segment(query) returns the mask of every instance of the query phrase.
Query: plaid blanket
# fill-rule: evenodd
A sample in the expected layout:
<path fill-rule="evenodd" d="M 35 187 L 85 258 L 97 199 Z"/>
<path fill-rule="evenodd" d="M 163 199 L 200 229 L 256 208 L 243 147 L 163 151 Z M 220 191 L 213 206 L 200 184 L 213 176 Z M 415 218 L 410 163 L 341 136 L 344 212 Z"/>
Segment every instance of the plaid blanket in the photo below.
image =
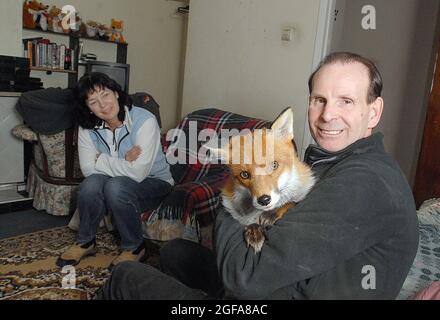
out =
<path fill-rule="evenodd" d="M 201 146 L 206 141 L 199 141 L 198 134 L 205 129 L 211 129 L 215 131 L 218 137 L 222 138 L 222 130 L 243 129 L 248 129 L 252 130 L 257 128 L 268 127 L 271 123 L 267 121 L 252 118 L 212 108 L 199 110 L 189 114 L 182 120 L 174 132 L 170 132 L 162 138 L 163 147 L 168 159 L 170 153 L 180 152 L 182 157 L 178 158 L 186 162 L 173 164 L 170 167 L 176 185 L 159 207 L 152 211 L 144 213 L 142 217 L 145 232 L 149 238 L 157 240 L 169 240 L 176 237 L 185 238 L 209 245 L 210 239 L 203 239 L 203 233 L 199 228 L 209 228 L 214 221 L 216 209 L 220 202 L 220 190 L 226 181 L 229 174 L 227 167 L 221 164 L 201 163 L 198 154 Z"/>

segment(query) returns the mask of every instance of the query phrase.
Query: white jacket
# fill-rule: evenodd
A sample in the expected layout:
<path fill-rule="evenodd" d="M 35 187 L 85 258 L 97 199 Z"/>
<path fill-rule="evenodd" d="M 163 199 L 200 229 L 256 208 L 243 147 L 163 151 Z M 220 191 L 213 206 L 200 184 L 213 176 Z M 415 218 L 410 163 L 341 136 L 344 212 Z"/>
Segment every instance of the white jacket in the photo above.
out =
<path fill-rule="evenodd" d="M 104 174 L 111 177 L 122 176 L 126 176 L 138 182 L 142 181 L 147 177 L 152 177 L 161 179 L 173 185 L 174 181 L 170 172 L 168 164 L 162 150 L 160 140 L 160 130 L 154 115 L 144 109 L 133 106 L 130 110 L 125 106 L 125 118 L 122 126 L 118 128 L 113 132 L 104 124 L 91 129 L 84 129 L 79 126 L 78 141 L 78 149 L 80 165 L 82 172 L 85 177 L 95 174 Z M 125 160 L 125 154 L 137 144 L 141 149 L 141 153 L 135 161 L 130 162 Z"/>

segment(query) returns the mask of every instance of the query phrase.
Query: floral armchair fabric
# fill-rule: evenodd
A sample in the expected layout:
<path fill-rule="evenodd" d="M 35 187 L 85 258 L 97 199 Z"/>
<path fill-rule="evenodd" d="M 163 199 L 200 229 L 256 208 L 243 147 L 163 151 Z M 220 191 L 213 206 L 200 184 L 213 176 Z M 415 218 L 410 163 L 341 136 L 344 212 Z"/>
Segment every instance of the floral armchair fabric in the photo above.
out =
<path fill-rule="evenodd" d="M 47 213 L 58 216 L 67 216 L 75 210 L 76 198 L 79 183 L 82 181 L 83 177 L 80 170 L 76 145 L 76 129 L 74 128 L 50 135 L 38 134 L 25 125 L 18 125 L 13 129 L 12 133 L 17 137 L 32 143 L 32 149 L 33 159 L 30 164 L 26 189 L 29 194 L 33 199 L 33 207 L 39 210 L 45 210 Z M 71 144 L 70 151 L 66 148 L 67 144 Z"/>

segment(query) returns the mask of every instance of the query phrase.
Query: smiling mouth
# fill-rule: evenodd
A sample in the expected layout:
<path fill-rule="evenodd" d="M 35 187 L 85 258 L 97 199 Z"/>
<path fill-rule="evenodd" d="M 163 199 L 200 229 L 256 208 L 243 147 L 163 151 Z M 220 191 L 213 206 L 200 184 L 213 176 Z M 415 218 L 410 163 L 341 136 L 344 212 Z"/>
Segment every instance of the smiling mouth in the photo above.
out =
<path fill-rule="evenodd" d="M 319 133 L 320 131 L 321 135 L 330 136 L 336 136 L 342 133 L 344 131 L 342 130 L 329 130 L 319 129 Z"/>

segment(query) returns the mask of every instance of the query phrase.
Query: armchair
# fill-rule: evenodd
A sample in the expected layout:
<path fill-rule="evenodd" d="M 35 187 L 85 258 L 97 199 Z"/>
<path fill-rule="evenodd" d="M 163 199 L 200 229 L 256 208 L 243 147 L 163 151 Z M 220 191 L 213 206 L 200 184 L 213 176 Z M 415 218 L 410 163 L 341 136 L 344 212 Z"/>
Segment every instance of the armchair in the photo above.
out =
<path fill-rule="evenodd" d="M 212 247 L 212 230 L 216 209 L 220 202 L 220 189 L 225 183 L 229 173 L 226 166 L 219 164 L 203 164 L 197 159 L 196 163 L 190 164 L 189 158 L 194 155 L 194 150 L 190 150 L 191 144 L 190 140 L 198 137 L 200 132 L 205 129 L 212 129 L 216 131 L 217 135 L 221 135 L 221 130 L 242 129 L 253 129 L 267 127 L 270 123 L 266 121 L 255 119 L 216 109 L 202 109 L 189 114 L 176 127 L 178 134 L 173 141 L 167 141 L 164 135 L 162 142 L 163 147 L 168 159 L 170 153 L 178 151 L 185 153 L 186 163 L 178 163 L 170 165 L 175 184 L 173 189 L 157 209 L 142 214 L 143 227 L 145 238 L 164 241 L 176 238 L 183 238 L 198 242 L 207 247 Z M 196 155 L 204 141 L 197 141 Z M 176 150 L 174 146 L 179 146 L 180 150 Z M 195 137 L 192 129 L 196 131 Z"/>
<path fill-rule="evenodd" d="M 32 143 L 32 158 L 29 168 L 26 190 L 33 199 L 33 207 L 39 210 L 44 210 L 51 215 L 66 216 L 74 212 L 76 208 L 76 198 L 79 184 L 83 179 L 79 164 L 77 145 L 77 128 L 75 124 L 74 107 L 73 103 L 74 99 L 71 89 L 50 88 L 23 93 L 17 104 L 16 108 L 26 124 L 19 125 L 13 128 L 12 135 Z M 146 109 L 153 113 L 156 117 L 160 127 L 161 123 L 159 112 L 159 106 L 151 95 L 142 91 L 129 96 L 129 102 Z"/>

